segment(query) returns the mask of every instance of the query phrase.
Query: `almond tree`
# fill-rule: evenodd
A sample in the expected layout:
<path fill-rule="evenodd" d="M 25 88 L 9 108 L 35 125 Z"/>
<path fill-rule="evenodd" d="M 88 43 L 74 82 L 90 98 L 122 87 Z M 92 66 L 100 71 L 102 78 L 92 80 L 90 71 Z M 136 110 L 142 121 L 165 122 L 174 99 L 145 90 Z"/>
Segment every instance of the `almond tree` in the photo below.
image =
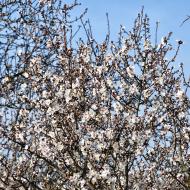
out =
<path fill-rule="evenodd" d="M 0 120 L 0 185 L 1 189 L 36 190 L 50 189 L 55 190 L 97 190 L 102 189 L 109 190 L 154 189 L 159 190 L 190 189 L 189 170 L 190 161 L 189 140 L 190 129 L 189 122 L 189 109 L 190 105 L 188 96 L 189 80 L 185 79 L 182 63 L 179 68 L 175 68 L 177 55 L 183 42 L 179 41 L 174 48 L 170 43 L 171 32 L 163 38 L 160 43 L 152 43 L 148 16 L 142 10 L 138 15 L 131 31 L 127 32 L 122 26 L 120 29 L 119 38 L 116 42 L 110 41 L 110 29 L 108 20 L 108 31 L 105 39 L 102 43 L 98 43 L 92 33 L 90 22 L 84 19 L 85 12 L 75 18 L 72 14 L 73 9 L 81 4 L 76 1 L 72 4 L 65 4 L 60 0 L 14 0 L 10 1 L 1 1 L 0 6 L 0 108 L 1 113 Z M 81 30 L 87 36 L 83 39 L 79 38 Z"/>

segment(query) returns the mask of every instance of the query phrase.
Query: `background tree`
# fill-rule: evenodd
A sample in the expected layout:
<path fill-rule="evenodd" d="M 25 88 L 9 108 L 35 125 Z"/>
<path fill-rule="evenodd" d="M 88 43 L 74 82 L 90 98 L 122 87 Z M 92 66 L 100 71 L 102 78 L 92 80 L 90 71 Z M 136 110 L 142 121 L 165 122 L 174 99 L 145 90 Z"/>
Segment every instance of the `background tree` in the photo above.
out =
<path fill-rule="evenodd" d="M 157 44 L 152 43 L 148 16 L 144 14 L 143 10 L 139 13 L 131 31 L 128 32 L 121 26 L 117 43 L 109 40 L 109 20 L 108 23 L 108 31 L 105 39 L 102 43 L 98 43 L 92 34 L 91 26 L 89 21 L 84 21 L 84 13 L 78 17 L 73 19 L 71 14 L 74 8 L 80 4 L 75 1 L 72 5 L 65 4 L 60 0 L 21 1 L 16 0 L 0 2 L 0 53 L 1 57 L 0 74 L 0 108 L 1 112 L 0 139 L 0 181 L 1 189 L 39 189 L 68 190 L 75 189 L 88 190 L 103 189 L 107 190 L 152 189 L 189 189 L 189 132 L 189 99 L 187 95 L 190 82 L 185 79 L 182 64 L 179 69 L 173 69 L 182 41 L 178 41 L 176 51 L 169 42 L 171 32 Z M 75 43 L 79 30 L 83 30 L 86 34 L 86 39 L 80 39 Z M 77 28 L 75 22 L 81 22 L 81 27 Z"/>

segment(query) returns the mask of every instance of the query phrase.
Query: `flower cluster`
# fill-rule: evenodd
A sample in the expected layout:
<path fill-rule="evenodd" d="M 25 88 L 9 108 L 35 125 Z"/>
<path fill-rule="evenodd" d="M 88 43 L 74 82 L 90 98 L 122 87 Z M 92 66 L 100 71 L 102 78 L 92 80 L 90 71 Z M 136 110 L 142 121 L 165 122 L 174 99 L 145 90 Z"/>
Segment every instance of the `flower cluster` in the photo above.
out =
<path fill-rule="evenodd" d="M 89 190 L 102 189 L 111 190 L 140 189 L 144 190 L 149 189 L 190 189 L 190 174 L 189 170 L 190 164 L 190 133 L 189 110 L 190 104 L 188 96 L 189 82 L 185 79 L 182 65 L 179 69 L 174 69 L 173 64 L 182 43 L 177 43 L 177 50 L 169 60 L 165 58 L 172 55 L 173 47 L 168 43 L 171 33 L 162 39 L 160 44 L 153 45 L 150 33 L 149 19 L 142 11 L 135 20 L 133 29 L 127 33 L 122 26 L 118 42 L 109 41 L 109 33 L 105 41 L 98 43 L 94 38 L 91 32 L 90 23 L 83 22 L 84 14 L 73 20 L 71 14 L 73 9 L 79 5 L 76 1 L 70 5 L 64 5 L 62 0 L 40 0 L 27 2 L 15 1 L 9 4 L 0 4 L 2 13 L 5 13 L 0 22 L 0 53 L 1 57 L 0 74 L 0 174 L 0 188 L 4 189 L 73 190 L 71 189 Z M 74 45 L 79 31 L 74 23 L 80 20 L 87 37 L 86 41 L 81 39 Z"/>

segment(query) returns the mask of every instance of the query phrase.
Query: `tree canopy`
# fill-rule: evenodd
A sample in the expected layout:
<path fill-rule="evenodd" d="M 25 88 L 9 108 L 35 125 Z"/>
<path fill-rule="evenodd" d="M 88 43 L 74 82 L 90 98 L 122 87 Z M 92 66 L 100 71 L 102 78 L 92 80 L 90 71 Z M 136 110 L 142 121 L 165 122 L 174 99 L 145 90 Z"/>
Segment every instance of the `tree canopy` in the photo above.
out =
<path fill-rule="evenodd" d="M 121 26 L 118 40 L 111 42 L 110 35 L 109 18 L 107 24 L 108 28 L 103 42 L 97 42 L 92 32 L 90 21 L 85 19 L 86 10 L 75 18 L 72 13 L 75 8 L 81 5 L 76 1 L 71 4 L 65 4 L 60 0 L 13 0 L 0 2 L 0 157 L 0 189 L 37 190 L 101 190 L 124 190 L 141 189 L 164 190 L 190 189 L 189 171 L 190 161 L 190 131 L 189 112 L 190 104 L 188 95 L 189 81 L 185 77 L 182 63 L 179 68 L 175 67 L 178 53 L 183 42 L 179 40 L 174 48 L 170 42 L 171 32 L 162 38 L 159 43 L 154 43 L 150 31 L 149 18 L 142 10 L 137 16 L 132 29 L 128 32 Z M 81 39 L 78 35 L 78 31 L 83 31 L 87 37 Z"/>

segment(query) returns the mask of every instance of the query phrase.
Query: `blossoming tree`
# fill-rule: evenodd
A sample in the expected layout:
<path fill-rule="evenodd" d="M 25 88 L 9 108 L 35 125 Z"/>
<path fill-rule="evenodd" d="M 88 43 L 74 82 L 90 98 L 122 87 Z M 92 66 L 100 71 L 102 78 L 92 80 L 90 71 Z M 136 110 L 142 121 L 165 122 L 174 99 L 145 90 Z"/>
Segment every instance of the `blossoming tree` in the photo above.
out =
<path fill-rule="evenodd" d="M 108 20 L 108 30 L 105 41 L 98 43 L 92 34 L 90 21 L 84 22 L 84 13 L 73 19 L 72 10 L 80 3 L 65 4 L 60 0 L 14 0 L 0 2 L 0 127 L 0 189 L 37 190 L 49 189 L 56 190 L 125 190 L 140 189 L 173 190 L 190 188 L 190 159 L 189 140 L 190 136 L 189 110 L 190 104 L 188 96 L 189 81 L 184 77 L 183 64 L 176 70 L 175 63 L 182 41 L 178 41 L 175 48 L 170 43 L 171 32 L 158 43 L 152 43 L 149 22 L 149 18 L 141 11 L 134 23 L 132 30 L 128 32 L 121 26 L 117 42 L 110 41 Z M 81 31 L 85 32 L 86 38 L 77 40 Z M 81 24 L 77 29 L 76 21 Z"/>

